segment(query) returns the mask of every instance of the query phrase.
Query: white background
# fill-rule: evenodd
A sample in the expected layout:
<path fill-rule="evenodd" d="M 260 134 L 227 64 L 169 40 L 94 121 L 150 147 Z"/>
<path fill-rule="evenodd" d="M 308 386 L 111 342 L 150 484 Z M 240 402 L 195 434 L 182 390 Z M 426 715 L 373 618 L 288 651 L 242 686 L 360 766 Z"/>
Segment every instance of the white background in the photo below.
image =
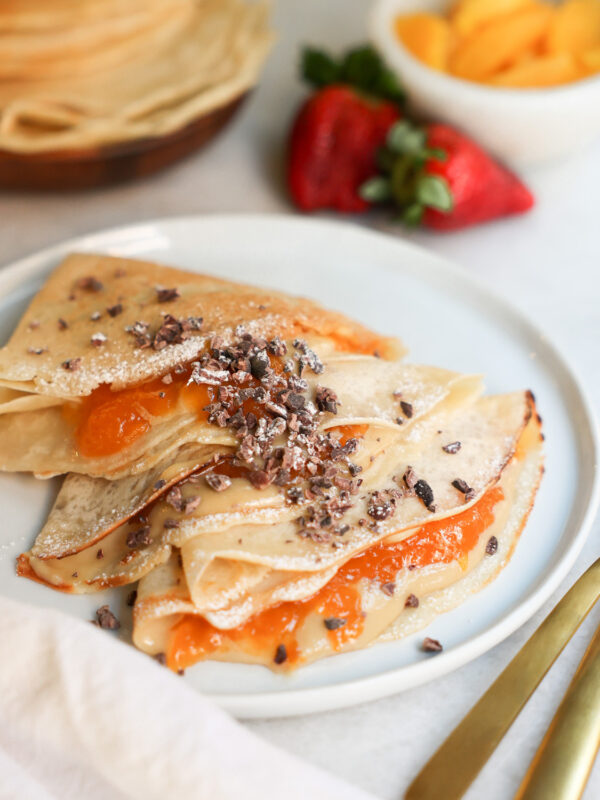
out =
<path fill-rule="evenodd" d="M 336 48 L 364 40 L 364 21 L 369 3 L 359 0 L 279 0 L 274 18 L 279 37 L 260 86 L 232 127 L 204 152 L 165 173 L 136 184 L 73 196 L 0 195 L 0 260 L 2 264 L 68 237 L 115 225 L 178 214 L 243 211 L 292 212 L 283 187 L 283 144 L 288 123 L 304 91 L 295 75 L 300 42 L 320 43 Z M 600 399 L 600 143 L 566 162 L 539 167 L 525 175 L 538 197 L 537 209 L 528 216 L 461 233 L 442 236 L 418 232 L 409 235 L 412 240 L 457 261 L 525 311 L 554 337 L 581 376 L 596 409 Z M 570 578 L 544 610 L 514 635 L 480 659 L 431 685 L 348 710 L 292 719 L 248 723 L 261 735 L 386 799 L 399 798 L 415 773 L 515 653 L 578 574 L 599 555 L 600 526 L 596 523 L 588 544 Z M 512 797 L 600 618 L 599 607 L 589 617 L 534 696 L 468 794 L 469 799 L 506 800 Z M 586 800 L 600 796 L 600 767 L 596 765 L 586 792 Z M 390 235 L 407 236 L 407 231 L 389 227 Z M 357 223 L 385 225 L 380 219 Z"/>

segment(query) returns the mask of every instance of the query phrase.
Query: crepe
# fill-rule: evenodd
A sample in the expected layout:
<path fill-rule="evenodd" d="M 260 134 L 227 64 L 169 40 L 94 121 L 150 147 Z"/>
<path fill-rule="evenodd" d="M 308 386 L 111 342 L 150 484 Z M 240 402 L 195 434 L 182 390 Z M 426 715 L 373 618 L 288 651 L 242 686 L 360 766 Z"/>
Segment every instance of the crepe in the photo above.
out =
<path fill-rule="evenodd" d="M 209 400 L 203 385 L 189 388 L 193 361 L 219 339 L 223 347 L 232 340 L 241 320 L 247 320 L 247 330 L 266 338 L 288 339 L 289 358 L 304 358 L 293 345 L 298 335 L 306 336 L 332 364 L 339 357 L 340 366 L 332 371 L 332 379 L 343 392 L 354 379 L 355 386 L 347 396 L 346 425 L 365 418 L 370 385 L 359 377 L 369 368 L 379 383 L 385 377 L 377 356 L 399 357 L 403 348 L 397 340 L 381 337 L 342 315 L 327 311 L 313 302 L 134 260 L 77 254 L 66 259 L 32 301 L 7 345 L 0 352 L 0 413 L 0 470 L 33 472 L 42 477 L 71 472 L 114 479 L 154 469 L 161 453 L 174 453 L 185 444 L 232 445 L 235 441 L 229 430 L 205 424 L 207 415 L 198 414 Z M 75 435 L 82 424 L 97 426 L 99 413 L 110 420 L 129 414 L 133 402 L 148 430 L 129 443 L 87 452 Z M 385 379 L 405 388 L 408 398 L 417 393 L 414 417 L 449 392 L 458 376 L 446 371 L 410 367 L 391 370 Z M 390 396 L 380 422 L 394 425 L 393 416 L 398 404 Z M 365 360 L 351 358 L 352 353 L 372 354 Z M 311 384 L 316 387 L 318 375 L 310 373 Z"/>
<path fill-rule="evenodd" d="M 380 336 L 341 314 L 326 310 L 314 302 L 217 278 L 136 260 L 92 254 L 74 254 L 65 258 L 34 297 L 6 346 L 0 350 L 0 385 L 69 400 L 85 396 L 104 383 L 117 389 L 136 384 L 167 373 L 177 365 L 191 361 L 211 338 L 218 336 L 231 342 L 240 323 L 250 334 L 285 339 L 308 335 L 330 339 L 340 351 L 398 357 L 404 352 L 398 340 Z M 163 325 L 167 314 L 181 323 L 193 320 L 196 324 L 183 331 L 176 329 L 172 341 L 162 348 L 156 341 L 156 334 Z M 146 325 L 153 344 L 140 346 L 135 326 L 140 322 Z M 96 347 L 91 339 L 97 334 L 107 338 Z M 178 290 L 170 298 L 168 290 Z"/>
<path fill-rule="evenodd" d="M 410 563 L 399 568 L 392 580 L 386 584 L 363 578 L 356 582 L 343 582 L 335 589 L 342 595 L 351 588 L 355 591 L 358 610 L 337 604 L 341 617 L 327 616 L 335 606 L 336 595 L 320 602 L 320 594 L 332 581 L 331 573 L 318 573 L 302 604 L 302 594 L 291 595 L 292 604 L 280 607 L 284 613 L 264 623 L 260 613 L 246 619 L 244 625 L 235 629 L 224 614 L 200 614 L 190 597 L 184 570 L 175 556 L 140 582 L 134 615 L 134 641 L 139 648 L 151 653 L 166 653 L 170 666 L 176 669 L 189 665 L 189 653 L 177 651 L 177 643 L 197 639 L 200 658 L 258 663 L 273 669 L 292 668 L 335 653 L 362 648 L 376 641 L 392 641 L 420 629 L 437 613 L 449 610 L 485 585 L 508 561 L 528 516 L 541 475 L 542 461 L 538 419 L 533 416 L 521 438 L 519 453 L 506 466 L 493 492 L 498 493 L 491 522 L 483 530 L 465 557 L 439 560 L 428 565 L 410 568 Z M 278 663 L 277 654 L 283 640 L 287 654 L 294 653 L 292 664 L 286 659 Z M 424 538 L 426 527 L 409 532 L 414 539 Z M 452 530 L 452 516 L 446 520 L 446 530 Z M 282 594 L 278 598 L 278 604 L 289 602 Z M 403 544 L 391 541 L 390 550 Z M 345 618 L 349 621 L 336 627 L 336 622 Z M 295 612 L 299 615 L 294 627 Z"/>
<path fill-rule="evenodd" d="M 311 301 L 156 265 L 106 256 L 76 255 L 66 259 L 32 301 L 0 357 L 0 469 L 33 472 L 38 478 L 66 472 L 64 483 L 36 542 L 18 558 L 17 573 L 65 593 L 91 593 L 139 581 L 133 628 L 133 643 L 179 670 L 205 658 L 248 661 L 276 669 L 293 669 L 321 657 L 405 634 L 429 618 L 424 609 L 445 608 L 492 577 L 491 556 L 503 564 L 525 522 L 541 474 L 541 423 L 530 391 L 484 396 L 482 378 L 404 361 L 403 346 Z"/>
<path fill-rule="evenodd" d="M 281 596 L 292 596 L 280 584 L 292 580 L 301 586 L 316 587 L 319 581 L 307 581 L 311 572 L 325 573 L 393 533 L 397 540 L 407 536 L 411 528 L 431 520 L 440 520 L 476 503 L 497 479 L 514 452 L 521 433 L 532 412 L 529 396 L 518 393 L 499 397 L 485 397 L 473 403 L 466 413 L 453 407 L 432 413 L 419 432 L 378 442 L 379 435 L 371 433 L 355 455 L 355 464 L 363 466 L 361 494 L 343 519 L 349 529 L 332 544 L 331 537 L 307 541 L 299 537 L 297 520 L 303 507 L 286 504 L 274 485 L 258 491 L 243 478 L 234 479 L 227 492 L 216 493 L 201 479 L 181 484 L 181 511 L 168 502 L 168 490 L 175 481 L 176 470 L 159 474 L 174 477 L 144 503 L 136 503 L 144 513 L 142 521 L 130 512 L 128 521 L 118 527 L 105 520 L 102 533 L 84 541 L 69 534 L 65 514 L 77 520 L 78 505 L 68 495 L 78 493 L 76 487 L 57 499 L 58 509 L 50 515 L 52 534 L 43 531 L 30 554 L 23 555 L 20 570 L 67 591 L 85 592 L 136 581 L 170 556 L 172 546 L 178 547 L 190 594 L 198 613 L 221 610 L 233 627 Z M 411 461 L 416 474 L 425 475 L 436 499 L 435 513 L 411 492 L 397 499 L 395 513 L 374 528 L 358 524 L 368 518 L 369 490 L 389 491 L 398 487 Z M 442 450 L 439 437 L 444 435 L 462 443 L 460 451 L 450 456 Z M 451 483 L 458 473 L 473 492 L 469 502 Z M 147 525 L 149 542 L 138 548 L 130 546 L 130 538 Z M 111 494 L 102 501 L 106 507 L 118 505 Z M 123 495 L 135 495 L 132 485 L 125 485 Z M 189 514 L 188 503 L 198 503 Z M 184 464 L 178 471 L 189 476 Z"/>
<path fill-rule="evenodd" d="M 45 0 L 25 0 L 0 11 L 0 148 L 23 153 L 107 145 L 134 139 L 164 135 L 177 131 L 201 115 L 224 106 L 254 86 L 273 40 L 268 21 L 268 7 L 263 3 L 248 3 L 237 0 L 126 0 L 61 0 L 49 14 Z"/>
<path fill-rule="evenodd" d="M 192 391 L 185 388 L 183 398 L 179 394 L 172 404 L 157 416 L 150 415 L 148 430 L 131 444 L 106 455 L 94 455 L 83 452 L 77 441 L 77 433 L 82 427 L 77 415 L 65 414 L 65 404 L 31 412 L 9 413 L 0 416 L 0 471 L 31 471 L 44 477 L 71 472 L 114 479 L 139 473 L 153 468 L 161 453 L 178 448 L 190 442 L 206 445 L 235 446 L 235 438 L 231 431 L 208 424 L 204 416 L 193 410 L 195 404 L 202 409 L 207 400 L 195 403 Z M 412 401 L 412 417 L 401 422 L 406 433 L 421 417 L 440 402 L 455 403 L 481 386 L 479 378 L 426 367 L 398 364 L 384 366 L 377 358 L 345 359 L 338 365 L 333 358 L 324 365 L 330 375 L 328 382 L 340 399 L 341 407 L 335 418 L 325 418 L 320 425 L 323 430 L 342 426 L 373 425 L 398 429 L 398 403 L 391 390 L 391 386 L 403 386 L 403 397 Z M 381 377 L 376 393 L 371 390 L 372 383 Z M 315 388 L 317 381 L 311 378 L 308 383 Z M 373 407 L 379 396 L 382 402 Z M 381 372 L 388 374 L 385 381 Z"/>

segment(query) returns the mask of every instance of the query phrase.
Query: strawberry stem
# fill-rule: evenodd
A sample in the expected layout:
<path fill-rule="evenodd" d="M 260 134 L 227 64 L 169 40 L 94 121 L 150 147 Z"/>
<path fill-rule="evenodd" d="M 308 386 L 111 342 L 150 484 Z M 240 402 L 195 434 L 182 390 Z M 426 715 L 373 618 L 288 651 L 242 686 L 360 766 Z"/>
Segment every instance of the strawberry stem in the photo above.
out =
<path fill-rule="evenodd" d="M 408 225 L 420 225 L 426 207 L 445 213 L 451 213 L 454 203 L 451 188 L 444 177 L 426 172 L 427 163 L 432 160 L 445 161 L 448 155 L 441 149 L 427 147 L 427 131 L 405 119 L 393 124 L 388 133 L 385 146 L 378 152 L 377 165 L 381 174 L 367 181 L 360 189 L 361 196 L 370 203 L 383 203 L 391 201 L 398 207 L 401 219 Z"/>

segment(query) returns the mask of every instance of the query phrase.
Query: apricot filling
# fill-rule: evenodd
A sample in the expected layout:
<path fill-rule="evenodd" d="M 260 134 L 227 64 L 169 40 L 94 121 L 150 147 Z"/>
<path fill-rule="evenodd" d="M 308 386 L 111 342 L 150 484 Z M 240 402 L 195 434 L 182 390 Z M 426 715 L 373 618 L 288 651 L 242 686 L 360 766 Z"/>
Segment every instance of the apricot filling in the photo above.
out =
<path fill-rule="evenodd" d="M 283 603 L 259 613 L 243 625 L 231 630 L 218 630 L 202 617 L 195 615 L 185 615 L 174 625 L 170 634 L 167 652 L 167 665 L 175 670 L 184 669 L 220 651 L 235 649 L 250 654 L 268 651 L 285 653 L 287 666 L 303 661 L 297 633 L 310 614 L 322 615 L 333 650 L 338 650 L 347 642 L 358 638 L 363 633 L 365 616 L 363 611 L 360 585 L 363 580 L 376 582 L 383 586 L 395 580 L 399 571 L 404 568 L 416 568 L 455 561 L 465 562 L 485 531 L 494 522 L 494 508 L 505 496 L 500 486 L 488 490 L 477 503 L 459 514 L 423 525 L 418 531 L 399 543 L 381 542 L 349 560 L 323 588 L 307 600 Z"/>

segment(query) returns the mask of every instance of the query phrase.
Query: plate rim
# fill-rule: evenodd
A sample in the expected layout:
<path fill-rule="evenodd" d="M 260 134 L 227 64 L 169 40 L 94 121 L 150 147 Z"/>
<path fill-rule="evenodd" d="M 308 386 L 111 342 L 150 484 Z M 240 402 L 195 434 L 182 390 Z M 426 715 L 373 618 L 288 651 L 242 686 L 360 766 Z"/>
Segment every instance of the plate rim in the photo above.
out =
<path fill-rule="evenodd" d="M 208 214 L 167 216 L 104 229 L 69 238 L 0 267 L 0 297 L 48 271 L 51 260 L 77 249 L 114 248 L 137 239 L 153 229 L 172 241 L 176 235 L 167 228 L 179 226 L 191 227 L 203 224 L 234 225 L 240 222 L 254 226 L 291 226 L 296 228 L 330 230 L 333 242 L 340 235 L 371 239 L 374 247 L 381 243 L 409 256 L 417 253 L 429 261 L 425 268 L 432 274 L 457 278 L 464 297 L 464 283 L 468 279 L 468 303 L 475 297 L 494 312 L 517 322 L 526 335 L 539 340 L 552 360 L 552 373 L 558 365 L 579 403 L 582 414 L 577 426 L 587 437 L 590 445 L 587 464 L 583 463 L 586 454 L 578 454 L 582 471 L 589 475 L 583 514 L 574 524 L 571 542 L 563 555 L 548 571 L 538 587 L 528 591 L 525 598 L 484 630 L 431 659 L 391 669 L 372 675 L 311 688 L 229 694 L 205 692 L 205 696 L 239 718 L 271 718 L 327 711 L 377 699 L 427 683 L 475 659 L 502 641 L 528 621 L 552 595 L 570 571 L 581 552 L 589 534 L 600 503 L 600 472 L 598 468 L 600 437 L 596 415 L 586 389 L 577 371 L 569 363 L 561 348 L 542 328 L 508 300 L 491 289 L 478 277 L 450 259 L 419 245 L 380 231 L 350 223 L 321 218 L 306 218 L 289 214 L 249 213 Z"/>

